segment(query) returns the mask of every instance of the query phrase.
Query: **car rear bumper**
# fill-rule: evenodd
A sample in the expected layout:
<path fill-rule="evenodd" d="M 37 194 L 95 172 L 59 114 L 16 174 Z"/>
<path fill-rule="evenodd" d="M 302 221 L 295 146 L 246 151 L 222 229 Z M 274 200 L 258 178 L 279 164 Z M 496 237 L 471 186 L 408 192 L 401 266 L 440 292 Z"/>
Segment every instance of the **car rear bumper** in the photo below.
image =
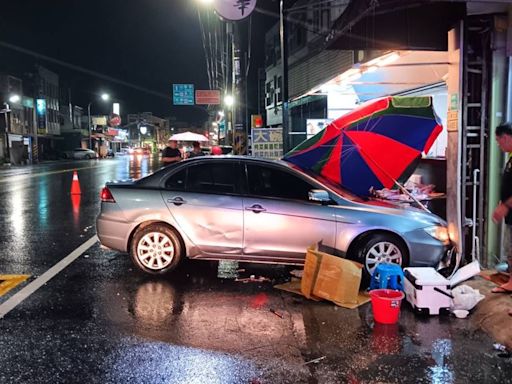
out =
<path fill-rule="evenodd" d="M 123 252 L 127 252 L 129 234 L 131 233 L 131 228 L 129 223 L 117 221 L 110 218 L 106 218 L 101 214 L 97 217 L 96 226 L 97 234 L 101 244 L 109 248 Z"/>

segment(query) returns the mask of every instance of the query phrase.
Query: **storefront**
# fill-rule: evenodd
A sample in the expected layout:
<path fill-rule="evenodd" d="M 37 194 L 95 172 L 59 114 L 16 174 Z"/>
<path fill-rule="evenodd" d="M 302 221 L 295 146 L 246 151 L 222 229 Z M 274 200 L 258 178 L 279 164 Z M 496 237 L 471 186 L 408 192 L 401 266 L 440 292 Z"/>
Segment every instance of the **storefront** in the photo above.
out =
<path fill-rule="evenodd" d="M 362 61 L 330 83 L 312 91 L 317 93 L 339 85 L 351 85 L 360 102 L 384 95 L 431 95 L 434 99 L 434 107 L 446 129 L 416 171 L 424 183 L 435 183 L 438 190 L 447 194 L 445 211 L 452 237 L 465 257 L 480 257 L 481 263 L 492 265 L 505 251 L 498 246 L 502 243 L 499 228 L 488 219 L 497 201 L 497 189 L 503 158 L 493 139 L 493 127 L 512 117 L 507 112 L 507 72 L 510 68 L 506 58 L 512 53 L 511 42 L 506 40 L 510 22 L 508 15 L 509 5 L 499 1 L 478 2 L 469 0 L 459 2 L 397 1 L 350 1 L 344 12 L 334 24 L 326 41 L 330 50 L 354 50 L 354 56 L 373 50 L 387 52 L 390 63 L 380 65 L 385 58 L 380 54 L 377 62 Z"/>

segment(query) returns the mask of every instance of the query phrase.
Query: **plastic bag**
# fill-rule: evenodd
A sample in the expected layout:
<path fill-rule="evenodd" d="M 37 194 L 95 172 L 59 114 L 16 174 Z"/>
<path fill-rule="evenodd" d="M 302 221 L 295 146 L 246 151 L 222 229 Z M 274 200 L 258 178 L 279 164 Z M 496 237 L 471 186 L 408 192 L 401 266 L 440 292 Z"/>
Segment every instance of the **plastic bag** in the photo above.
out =
<path fill-rule="evenodd" d="M 466 310 L 468 311 L 475 307 L 478 303 L 486 297 L 484 295 L 480 294 L 479 290 L 476 290 L 467 285 L 462 285 L 452 289 L 453 301 L 452 310 Z"/>

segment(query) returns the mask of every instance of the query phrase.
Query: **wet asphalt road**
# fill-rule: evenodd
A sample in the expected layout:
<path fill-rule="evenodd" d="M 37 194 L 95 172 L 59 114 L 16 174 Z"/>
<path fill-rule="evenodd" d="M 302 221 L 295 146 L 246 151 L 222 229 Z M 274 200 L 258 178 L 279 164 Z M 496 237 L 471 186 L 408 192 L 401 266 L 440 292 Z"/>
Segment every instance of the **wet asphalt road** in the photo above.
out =
<path fill-rule="evenodd" d="M 288 279 L 288 268 L 241 265 L 245 276 L 252 274 L 270 277 L 272 282 L 245 284 L 218 277 L 217 262 L 185 262 L 173 275 L 163 278 L 150 277 L 137 272 L 126 255 L 104 250 L 95 245 L 74 262 L 0 320 L 0 383 L 512 383 L 512 359 L 499 357 L 492 347 L 493 340 L 474 327 L 470 321 L 446 317 L 418 318 L 403 305 L 400 324 L 396 326 L 381 326 L 374 324 L 370 304 L 351 311 L 325 302 L 314 302 L 272 288 L 272 283 Z M 1 233 L 0 274 L 30 273 L 28 284 L 95 234 L 94 220 L 99 208 L 99 191 L 106 180 L 142 176 L 159 166 L 156 160 L 131 161 L 126 157 L 109 160 L 57 163 L 12 169 L 0 169 L 0 211 Z M 78 169 L 82 192 L 80 201 L 72 201 L 69 192 L 73 168 Z M 0 298 L 0 304 L 20 289 L 22 285 Z M 304 363 L 325 356 L 319 363 Z M 271 312 L 273 308 L 282 318 Z"/>

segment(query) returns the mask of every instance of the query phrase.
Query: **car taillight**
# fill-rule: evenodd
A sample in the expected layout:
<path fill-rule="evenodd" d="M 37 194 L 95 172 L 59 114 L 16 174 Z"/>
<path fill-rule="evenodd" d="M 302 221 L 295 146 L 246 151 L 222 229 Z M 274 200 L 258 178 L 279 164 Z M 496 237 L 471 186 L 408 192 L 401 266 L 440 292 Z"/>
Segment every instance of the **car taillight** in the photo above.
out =
<path fill-rule="evenodd" d="M 108 187 L 104 187 L 101 192 L 101 200 L 102 202 L 106 202 L 115 203 L 115 200 L 111 192 Z"/>

